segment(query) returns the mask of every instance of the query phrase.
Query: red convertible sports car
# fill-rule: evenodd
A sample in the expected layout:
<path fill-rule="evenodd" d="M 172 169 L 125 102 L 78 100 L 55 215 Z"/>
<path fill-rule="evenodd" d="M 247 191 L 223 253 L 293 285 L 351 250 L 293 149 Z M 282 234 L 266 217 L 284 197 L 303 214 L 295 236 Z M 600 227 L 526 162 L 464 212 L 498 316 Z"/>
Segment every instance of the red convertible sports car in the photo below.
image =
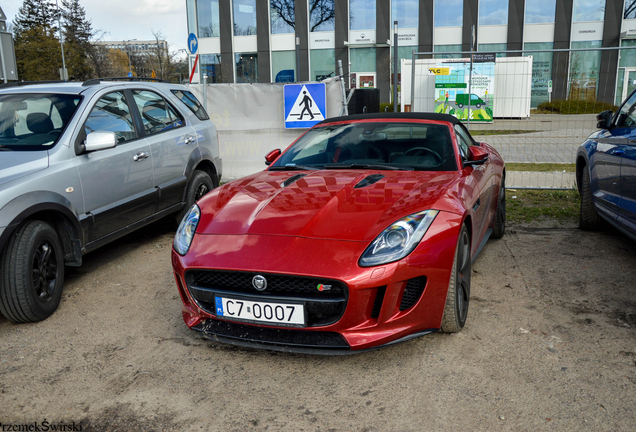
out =
<path fill-rule="evenodd" d="M 325 120 L 309 130 L 282 153 L 277 149 L 266 156 L 267 170 L 226 184 L 205 195 L 183 218 L 173 244 L 172 263 L 183 306 L 185 324 L 213 340 L 245 346 L 311 353 L 345 354 L 385 346 L 436 331 L 459 332 L 466 322 L 470 295 L 471 264 L 489 237 L 501 238 L 504 234 L 505 214 L 504 162 L 496 150 L 487 144 L 475 142 L 463 125 L 454 117 L 445 114 L 393 113 L 342 117 Z"/>

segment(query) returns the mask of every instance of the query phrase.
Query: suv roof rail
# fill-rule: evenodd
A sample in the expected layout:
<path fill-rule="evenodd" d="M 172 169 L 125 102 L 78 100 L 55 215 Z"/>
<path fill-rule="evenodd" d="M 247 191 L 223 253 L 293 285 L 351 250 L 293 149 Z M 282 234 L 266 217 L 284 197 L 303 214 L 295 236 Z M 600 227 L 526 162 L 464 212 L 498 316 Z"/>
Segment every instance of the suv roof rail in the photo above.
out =
<path fill-rule="evenodd" d="M 90 79 L 83 82 L 82 86 L 87 86 L 96 85 L 103 81 L 149 81 L 156 82 L 169 83 L 171 82 L 163 79 L 146 77 L 109 77 L 103 78 Z"/>
<path fill-rule="evenodd" d="M 0 85 L 0 88 L 4 88 L 20 86 L 28 85 L 43 84 L 54 84 L 65 83 L 69 83 L 72 81 L 52 80 L 44 80 L 42 81 L 20 81 L 10 82 L 4 83 Z"/>

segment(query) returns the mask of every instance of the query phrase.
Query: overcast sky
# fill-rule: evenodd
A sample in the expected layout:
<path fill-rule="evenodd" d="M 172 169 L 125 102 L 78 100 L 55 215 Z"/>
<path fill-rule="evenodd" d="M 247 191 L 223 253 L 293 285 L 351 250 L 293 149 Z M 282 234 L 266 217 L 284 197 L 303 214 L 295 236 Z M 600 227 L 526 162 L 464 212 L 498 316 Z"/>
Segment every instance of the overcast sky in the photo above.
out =
<path fill-rule="evenodd" d="M 85 10 L 87 19 L 92 22 L 93 28 L 108 33 L 103 40 L 127 40 L 131 39 L 144 40 L 153 40 L 152 31 L 161 32 L 170 45 L 170 52 L 187 47 L 187 30 L 185 1 L 167 0 L 80 0 L 80 3 Z M 0 0 L 0 6 L 7 17 L 7 24 L 12 22 L 23 2 L 22 0 Z"/>

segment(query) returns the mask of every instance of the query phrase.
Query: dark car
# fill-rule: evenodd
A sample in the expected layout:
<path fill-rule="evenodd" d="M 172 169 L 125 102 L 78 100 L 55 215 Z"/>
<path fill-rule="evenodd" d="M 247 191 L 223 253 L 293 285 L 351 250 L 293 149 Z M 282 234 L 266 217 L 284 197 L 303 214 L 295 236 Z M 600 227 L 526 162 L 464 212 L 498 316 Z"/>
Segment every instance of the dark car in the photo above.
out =
<path fill-rule="evenodd" d="M 580 227 L 587 230 L 599 229 L 603 219 L 636 241 L 636 91 L 632 93 L 623 103 L 617 113 L 606 111 L 597 116 L 599 130 L 590 135 L 586 141 L 579 147 L 576 160 L 576 177 L 579 192 L 581 196 Z"/>
<path fill-rule="evenodd" d="M 332 118 L 314 126 L 283 152 L 273 150 L 265 159 L 272 164 L 264 171 L 230 182 L 210 192 L 191 208 L 177 231 L 171 260 L 183 305 L 183 318 L 189 327 L 215 340 L 240 345 L 309 352 L 346 353 L 379 347 L 436 331 L 459 332 L 465 324 L 470 300 L 471 264 L 489 237 L 500 238 L 504 233 L 505 215 L 504 162 L 495 149 L 487 144 L 474 141 L 464 126 L 454 117 L 446 114 L 394 113 Z"/>

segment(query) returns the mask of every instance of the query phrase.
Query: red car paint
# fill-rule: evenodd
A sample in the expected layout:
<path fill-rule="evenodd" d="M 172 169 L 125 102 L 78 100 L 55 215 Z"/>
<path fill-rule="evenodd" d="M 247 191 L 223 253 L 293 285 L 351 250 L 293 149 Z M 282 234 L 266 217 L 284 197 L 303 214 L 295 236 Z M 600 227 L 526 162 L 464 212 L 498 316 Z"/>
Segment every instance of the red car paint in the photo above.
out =
<path fill-rule="evenodd" d="M 335 324 L 302 330 L 335 332 L 343 336 L 353 351 L 386 344 L 422 330 L 440 328 L 458 236 L 463 223 L 468 225 L 471 236 L 471 255 L 475 254 L 489 228 L 493 225 L 504 164 L 496 150 L 485 143 L 479 143 L 475 153 L 488 155 L 488 160 L 483 165 L 461 168 L 454 172 L 418 171 L 383 171 L 363 169 L 301 171 L 264 171 L 226 184 L 214 190 L 200 200 L 201 218 L 188 253 L 183 257 L 173 250 L 172 262 L 183 305 L 183 318 L 189 327 L 218 318 L 199 307 L 184 284 L 184 272 L 193 269 L 213 269 L 319 277 L 343 281 L 348 289 L 347 307 L 343 315 Z M 439 210 L 438 215 L 414 251 L 399 261 L 372 267 L 362 267 L 357 263 L 365 249 L 387 226 L 404 217 L 426 209 Z M 428 279 L 423 294 L 414 306 L 404 311 L 398 310 L 407 280 L 423 275 Z M 371 312 L 378 289 L 384 285 L 386 292 L 379 317 L 371 319 Z M 369 175 L 379 173 L 385 176 L 369 187 L 357 189 L 353 186 Z M 458 166 L 462 167 L 455 133 L 451 133 Z M 443 124 L 453 131 L 453 124 L 441 121 L 409 120 L 413 122 Z M 305 175 L 287 187 L 282 182 L 300 173 Z M 247 324 L 262 327 L 277 327 L 260 324 Z"/>

